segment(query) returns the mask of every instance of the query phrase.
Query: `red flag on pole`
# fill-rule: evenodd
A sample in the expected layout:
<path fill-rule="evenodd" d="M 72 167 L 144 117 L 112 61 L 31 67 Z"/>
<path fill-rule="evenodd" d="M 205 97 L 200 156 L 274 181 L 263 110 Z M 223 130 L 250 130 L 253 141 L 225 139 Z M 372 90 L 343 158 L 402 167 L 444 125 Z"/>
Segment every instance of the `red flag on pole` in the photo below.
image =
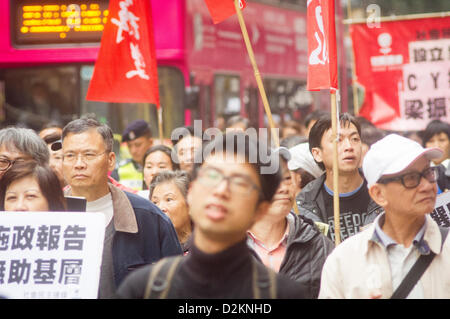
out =
<path fill-rule="evenodd" d="M 220 23 L 232 15 L 236 14 L 236 12 L 234 4 L 234 0 L 205 0 L 207 6 L 211 16 L 214 24 Z M 241 10 L 245 8 L 246 4 L 245 0 L 239 0 Z"/>
<path fill-rule="evenodd" d="M 154 41 L 151 7 L 150 1 L 132 0 L 111 0 L 109 6 L 109 18 L 102 35 L 101 44 L 92 79 L 86 96 L 86 100 L 123 103 L 153 103 L 159 108 L 160 103 L 159 98 L 156 53 Z"/>
<path fill-rule="evenodd" d="M 308 49 L 308 66 L 307 89 L 313 91 L 313 90 L 328 89 L 334 91 L 338 89 L 337 72 L 337 53 L 335 27 L 335 7 L 334 0 L 307 0 L 307 27 Z"/>

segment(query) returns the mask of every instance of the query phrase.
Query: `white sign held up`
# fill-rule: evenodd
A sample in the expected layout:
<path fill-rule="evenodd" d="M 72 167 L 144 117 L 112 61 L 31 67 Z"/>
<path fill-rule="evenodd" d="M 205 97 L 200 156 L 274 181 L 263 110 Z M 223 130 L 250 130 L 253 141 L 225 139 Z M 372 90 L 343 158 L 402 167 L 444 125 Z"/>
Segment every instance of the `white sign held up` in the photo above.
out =
<path fill-rule="evenodd" d="M 104 215 L 100 213 L 72 212 L 0 212 L 0 295 L 5 298 L 20 299 L 71 299 L 75 298 L 92 299 L 97 298 L 105 227 Z"/>

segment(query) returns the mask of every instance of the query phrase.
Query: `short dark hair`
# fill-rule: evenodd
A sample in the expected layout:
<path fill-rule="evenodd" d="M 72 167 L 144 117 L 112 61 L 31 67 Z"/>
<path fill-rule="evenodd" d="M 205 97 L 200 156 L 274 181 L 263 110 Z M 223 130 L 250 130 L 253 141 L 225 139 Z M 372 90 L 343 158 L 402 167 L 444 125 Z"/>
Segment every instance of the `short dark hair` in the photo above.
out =
<path fill-rule="evenodd" d="M 59 180 L 53 169 L 46 165 L 42 165 L 32 160 L 28 161 L 22 162 L 17 162 L 3 175 L 0 187 L 0 209 L 4 211 L 5 197 L 7 188 L 15 181 L 30 176 L 35 177 L 42 193 L 47 200 L 50 211 L 66 211 L 67 209 L 65 197 Z"/>
<path fill-rule="evenodd" d="M 176 155 L 174 151 L 169 147 L 165 145 L 159 144 L 160 145 L 155 145 L 149 148 L 144 155 L 143 162 L 144 164 L 147 157 L 148 156 L 153 153 L 159 151 L 165 153 L 170 159 L 172 166 L 172 170 L 174 171 L 179 169 L 179 164 L 173 160 L 173 155 L 176 159 Z"/>
<path fill-rule="evenodd" d="M 311 151 L 314 147 L 321 148 L 321 144 L 322 138 L 326 131 L 328 131 L 332 126 L 332 121 L 331 114 L 328 114 L 321 117 L 312 127 L 309 136 L 309 150 Z M 359 135 L 361 136 L 361 129 L 360 125 L 354 116 L 348 113 L 340 113 L 339 118 L 339 122 L 340 126 L 344 126 L 352 124 L 355 125 Z M 315 161 L 321 169 L 325 171 L 325 167 L 323 162 L 319 162 Z"/>
<path fill-rule="evenodd" d="M 211 150 L 220 150 L 224 153 L 232 152 L 234 154 L 242 156 L 247 160 L 249 164 L 253 166 L 258 175 L 261 186 L 261 195 L 260 200 L 270 202 L 278 187 L 282 179 L 282 175 L 279 162 L 274 173 L 261 174 L 263 167 L 269 167 L 274 163 L 276 155 L 274 156 L 265 140 L 255 138 L 247 132 L 238 131 L 234 131 L 224 134 L 218 135 L 211 141 L 204 146 L 204 151 Z M 198 171 L 203 162 L 202 156 L 204 153 L 199 150 L 196 154 L 192 176 L 194 180 L 197 176 Z M 263 160 L 262 156 L 267 156 L 266 164 Z M 255 159 L 255 161 L 250 161 L 250 159 Z M 213 153 L 205 155 L 207 156 Z"/>
<path fill-rule="evenodd" d="M 318 109 L 316 110 L 315 110 L 310 113 L 305 117 L 304 122 L 305 128 L 306 126 L 307 128 L 311 121 L 315 120 L 316 121 L 321 117 L 325 115 L 329 115 L 330 112 L 324 110 Z"/>
<path fill-rule="evenodd" d="M 97 131 L 102 137 L 106 146 L 107 151 L 110 152 L 113 150 L 114 139 L 112 130 L 108 125 L 101 123 L 93 117 L 88 116 L 84 116 L 79 119 L 74 120 L 68 123 L 63 129 L 62 136 L 62 141 L 69 133 L 76 134 L 80 134 L 85 132 L 91 129 L 96 129 Z"/>
<path fill-rule="evenodd" d="M 442 133 L 446 134 L 449 140 L 450 140 L 450 124 L 446 122 L 440 121 L 442 120 L 434 120 L 429 123 L 428 124 L 425 129 L 422 133 L 423 146 L 435 135 Z"/>

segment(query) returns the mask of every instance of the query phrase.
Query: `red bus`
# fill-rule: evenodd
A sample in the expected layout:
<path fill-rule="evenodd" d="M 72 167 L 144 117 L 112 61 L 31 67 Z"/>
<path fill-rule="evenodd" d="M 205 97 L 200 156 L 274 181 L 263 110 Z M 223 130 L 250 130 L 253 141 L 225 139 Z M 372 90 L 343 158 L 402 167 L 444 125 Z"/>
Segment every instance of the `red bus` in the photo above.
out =
<path fill-rule="evenodd" d="M 120 134 L 129 122 L 139 118 L 149 121 L 154 129 L 154 135 L 158 134 L 155 106 L 148 104 L 86 102 L 85 98 L 97 56 L 102 31 L 109 14 L 107 0 L 21 0 L 0 0 L 0 125 L 24 125 L 37 130 L 51 119 L 59 119 L 64 123 L 87 113 L 95 113 L 97 117 L 111 126 L 114 132 Z M 175 127 L 192 124 L 193 119 L 203 119 L 204 126 L 212 126 L 219 115 L 225 118 L 239 113 L 249 118 L 255 127 L 265 126 L 264 111 L 236 16 L 232 17 L 217 25 L 213 24 L 203 0 L 151 0 L 153 13 L 164 133 L 165 137 L 170 137 L 170 133 Z M 306 1 L 290 0 L 248 0 L 248 4 L 243 13 L 274 118 L 299 118 L 311 109 L 314 99 L 306 89 L 307 46 L 306 37 Z"/>

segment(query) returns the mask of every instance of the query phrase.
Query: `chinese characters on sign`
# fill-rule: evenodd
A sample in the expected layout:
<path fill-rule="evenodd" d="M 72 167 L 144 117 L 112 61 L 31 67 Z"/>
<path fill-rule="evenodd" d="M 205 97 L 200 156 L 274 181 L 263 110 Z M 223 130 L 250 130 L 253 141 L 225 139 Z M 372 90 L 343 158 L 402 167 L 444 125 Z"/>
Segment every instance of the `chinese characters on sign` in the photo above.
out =
<path fill-rule="evenodd" d="M 139 27 L 138 22 L 140 19 L 128 8 L 133 4 L 133 0 L 125 0 L 119 2 L 120 10 L 118 14 L 119 16 L 119 20 L 113 17 L 110 21 L 118 27 L 116 42 L 118 44 L 124 39 L 123 32 L 126 32 L 136 40 L 140 40 Z M 147 80 L 151 79 L 145 72 L 146 65 L 142 54 L 137 43 L 130 41 L 130 54 L 135 64 L 136 70 L 131 70 L 126 73 L 126 78 L 131 78 L 135 76 L 138 76 L 143 79 Z"/>
<path fill-rule="evenodd" d="M 436 203 L 434 211 L 429 215 L 437 222 L 439 226 L 444 227 L 450 227 L 450 192 L 446 192 L 439 195 L 438 196 L 436 200 Z"/>
<path fill-rule="evenodd" d="M 450 85 L 450 75 L 449 71 L 450 63 L 450 39 L 442 39 L 438 40 L 434 40 L 410 42 L 409 47 L 409 57 L 410 63 L 405 65 L 403 69 L 403 76 L 404 90 L 400 92 L 400 108 L 402 116 L 419 127 L 426 125 L 430 120 L 439 119 L 445 121 L 450 121 Z"/>
<path fill-rule="evenodd" d="M 34 212 L 30 213 L 1 212 L 0 221 L 0 294 L 9 298 L 96 298 L 103 245 L 104 225 L 103 214 L 91 213 Z"/>

